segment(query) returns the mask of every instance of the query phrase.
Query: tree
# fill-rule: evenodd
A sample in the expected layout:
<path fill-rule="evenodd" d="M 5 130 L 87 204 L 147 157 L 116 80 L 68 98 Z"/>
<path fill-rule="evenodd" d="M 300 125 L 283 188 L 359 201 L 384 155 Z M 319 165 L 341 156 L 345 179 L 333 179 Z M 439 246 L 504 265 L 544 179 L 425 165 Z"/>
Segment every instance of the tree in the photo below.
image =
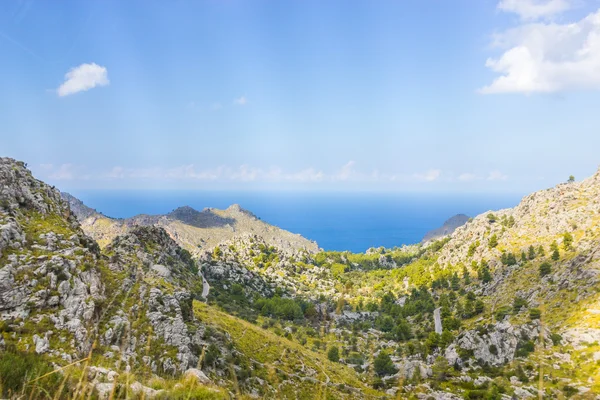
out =
<path fill-rule="evenodd" d="M 485 306 L 482 300 L 477 300 L 474 304 L 474 309 L 475 315 L 481 314 L 484 310 Z"/>
<path fill-rule="evenodd" d="M 539 268 L 540 276 L 545 276 L 551 273 L 551 264 L 547 262 L 545 262 L 541 264 Z"/>
<path fill-rule="evenodd" d="M 534 245 L 530 245 L 528 251 L 528 256 L 529 260 L 531 260 L 535 259 L 536 256 L 534 247 L 532 246 Z"/>
<path fill-rule="evenodd" d="M 379 376 L 394 375 L 397 371 L 388 353 L 382 350 L 377 356 L 374 361 L 374 367 L 375 373 Z"/>
<path fill-rule="evenodd" d="M 566 250 L 570 250 L 573 242 L 573 237 L 571 233 L 567 232 L 563 234 L 563 248 Z"/>
<path fill-rule="evenodd" d="M 527 256 L 525 252 L 526 251 L 522 251 L 521 256 L 521 261 L 524 263 L 526 263 L 528 260 Z"/>
<path fill-rule="evenodd" d="M 455 271 L 451 278 L 451 286 L 452 290 L 457 291 L 460 289 L 460 281 L 457 273 Z"/>
<path fill-rule="evenodd" d="M 493 234 L 490 238 L 488 244 L 490 248 L 494 248 L 497 247 L 498 243 L 497 235 L 495 234 Z"/>
<path fill-rule="evenodd" d="M 490 272 L 487 263 L 481 267 L 479 273 L 480 271 L 480 279 L 481 279 L 483 283 L 487 283 L 491 281 L 492 279 L 491 273 Z"/>
<path fill-rule="evenodd" d="M 470 275 L 468 270 L 466 266 L 463 266 L 463 273 L 462 271 L 464 283 L 465 285 L 469 285 L 470 283 Z"/>
<path fill-rule="evenodd" d="M 216 246 L 213 251 L 213 257 L 216 258 L 220 257 L 222 254 L 222 252 L 219 246 Z"/>
<path fill-rule="evenodd" d="M 553 261 L 558 261 L 560 257 L 559 251 L 558 249 L 554 249 L 554 250 L 551 257 Z"/>
<path fill-rule="evenodd" d="M 544 249 L 542 245 L 540 245 L 537 250 L 538 255 L 540 256 L 544 256 L 545 254 L 545 253 Z"/>
<path fill-rule="evenodd" d="M 497 217 L 492 213 L 489 213 L 487 216 L 489 222 L 492 223 L 496 222 L 497 221 Z"/>
<path fill-rule="evenodd" d="M 403 320 L 401 320 L 396 326 L 393 331 L 394 337 L 395 335 L 396 340 L 401 341 L 406 341 L 412 338 L 412 331 L 410 325 L 407 321 Z"/>
<path fill-rule="evenodd" d="M 330 361 L 334 362 L 338 362 L 340 357 L 339 355 L 339 351 L 338 347 L 334 346 L 332 346 L 329 350 L 327 356 Z"/>
<path fill-rule="evenodd" d="M 433 377 L 438 381 L 442 382 L 447 380 L 450 370 L 448 362 L 446 358 L 442 356 L 438 356 L 435 361 L 432 367 Z"/>
<path fill-rule="evenodd" d="M 567 182 L 569 183 L 573 183 L 575 181 L 575 177 L 572 175 L 570 175 Z"/>

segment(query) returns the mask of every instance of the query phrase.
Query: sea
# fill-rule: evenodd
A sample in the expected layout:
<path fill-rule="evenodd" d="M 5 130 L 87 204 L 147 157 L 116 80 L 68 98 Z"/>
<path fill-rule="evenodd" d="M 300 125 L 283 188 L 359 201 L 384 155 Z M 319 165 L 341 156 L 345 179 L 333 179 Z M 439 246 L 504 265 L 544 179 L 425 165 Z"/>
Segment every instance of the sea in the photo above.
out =
<path fill-rule="evenodd" d="M 460 213 L 472 216 L 488 211 L 516 206 L 522 197 L 518 194 L 487 194 L 371 193 L 271 192 L 197 191 L 169 191 L 95 190 L 70 193 L 82 200 L 85 204 L 108 216 L 119 218 L 131 217 L 137 214 L 166 214 L 178 207 L 187 205 L 199 210 L 209 207 L 223 209 L 232 204 L 237 204 L 253 213 L 262 220 L 315 241 L 325 250 L 364 252 L 369 248 L 383 246 L 387 248 L 420 242 L 427 231 L 441 226 L 448 218 Z"/>

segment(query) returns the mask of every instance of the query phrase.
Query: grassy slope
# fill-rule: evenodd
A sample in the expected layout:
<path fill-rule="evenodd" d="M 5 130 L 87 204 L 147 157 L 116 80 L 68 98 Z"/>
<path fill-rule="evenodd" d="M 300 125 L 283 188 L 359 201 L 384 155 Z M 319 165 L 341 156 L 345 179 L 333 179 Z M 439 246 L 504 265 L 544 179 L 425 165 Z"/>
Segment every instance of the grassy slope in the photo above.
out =
<path fill-rule="evenodd" d="M 243 353 L 254 362 L 267 365 L 261 378 L 266 380 L 273 386 L 278 388 L 276 393 L 264 393 L 268 397 L 284 398 L 315 399 L 378 398 L 384 394 L 374 390 L 361 381 L 353 370 L 343 365 L 331 362 L 324 356 L 307 349 L 299 344 L 278 336 L 272 332 L 250 323 L 220 311 L 214 307 L 195 300 L 194 305 L 195 316 L 203 322 L 229 334 L 237 350 Z M 308 376 L 310 369 L 314 371 L 313 379 L 303 379 L 298 376 Z M 344 388 L 339 385 L 345 385 L 351 388 Z"/>

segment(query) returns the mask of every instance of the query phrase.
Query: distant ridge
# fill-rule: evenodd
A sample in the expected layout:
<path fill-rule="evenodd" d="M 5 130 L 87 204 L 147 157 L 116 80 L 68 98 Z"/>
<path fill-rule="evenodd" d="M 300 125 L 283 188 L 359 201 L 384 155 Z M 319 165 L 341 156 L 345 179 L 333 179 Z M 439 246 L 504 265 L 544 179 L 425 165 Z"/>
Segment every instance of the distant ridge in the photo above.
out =
<path fill-rule="evenodd" d="M 421 242 L 423 243 L 443 237 L 449 235 L 453 233 L 455 229 L 463 225 L 468 221 L 470 217 L 464 214 L 458 214 L 445 221 L 443 225 L 440 227 L 430 231 L 425 234 Z"/>
<path fill-rule="evenodd" d="M 179 207 L 167 214 L 161 215 L 151 215 L 141 214 L 125 219 L 117 219 L 106 216 L 87 206 L 77 198 L 67 193 L 61 193 L 63 200 L 67 201 L 85 233 L 95 239 L 101 247 L 108 245 L 116 236 L 124 234 L 137 226 L 158 226 L 164 228 L 171 237 L 181 246 L 194 254 L 214 248 L 223 242 L 245 234 L 254 235 L 261 238 L 270 246 L 274 246 L 285 251 L 294 252 L 300 250 L 305 250 L 312 254 L 320 250 L 316 242 L 264 222 L 250 211 L 243 209 L 239 204 L 233 204 L 224 210 L 209 208 L 199 211 L 187 205 Z"/>

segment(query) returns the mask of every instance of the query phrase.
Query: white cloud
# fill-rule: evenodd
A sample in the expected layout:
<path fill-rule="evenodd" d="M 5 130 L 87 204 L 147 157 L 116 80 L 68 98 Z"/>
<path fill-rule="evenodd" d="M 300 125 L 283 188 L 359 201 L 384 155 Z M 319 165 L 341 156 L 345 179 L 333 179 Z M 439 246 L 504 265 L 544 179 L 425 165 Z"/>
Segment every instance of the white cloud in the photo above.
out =
<path fill-rule="evenodd" d="M 431 182 L 436 180 L 439 178 L 441 174 L 441 170 L 437 169 L 431 169 L 427 171 L 428 172 L 414 174 L 413 177 L 418 180 L 426 181 L 427 182 Z"/>
<path fill-rule="evenodd" d="M 74 165 L 69 163 L 59 165 L 49 164 L 39 164 L 42 171 L 42 175 L 47 179 L 58 181 L 85 180 L 89 179 L 90 175 L 83 173 L 84 167 Z"/>
<path fill-rule="evenodd" d="M 548 93 L 572 90 L 592 89 L 596 90 L 600 89 L 600 9 L 576 22 L 561 24 L 547 22 L 527 23 L 496 35 L 494 45 L 505 50 L 498 58 L 489 58 L 486 62 L 486 66 L 500 75 L 489 85 L 478 90 L 483 94 L 504 93 Z"/>
<path fill-rule="evenodd" d="M 477 175 L 472 173 L 463 173 L 458 176 L 458 180 L 464 182 L 468 182 L 473 181 L 479 179 Z"/>
<path fill-rule="evenodd" d="M 234 99 L 233 103 L 236 105 L 243 106 L 247 104 L 247 100 L 245 96 L 241 96 L 241 97 Z"/>
<path fill-rule="evenodd" d="M 89 64 L 82 64 L 73 68 L 65 74 L 65 82 L 58 87 L 57 92 L 58 96 L 62 97 L 91 89 L 97 86 L 105 86 L 109 84 L 106 67 L 100 66 L 94 63 Z"/>
<path fill-rule="evenodd" d="M 504 181 L 508 179 L 508 176 L 504 174 L 500 171 L 499 170 L 495 170 L 490 172 L 487 178 L 487 180 L 492 181 Z"/>
<path fill-rule="evenodd" d="M 517 14 L 524 20 L 532 20 L 540 18 L 551 17 L 561 13 L 571 8 L 570 1 L 566 0 L 501 0 L 497 6 L 500 10 Z"/>

